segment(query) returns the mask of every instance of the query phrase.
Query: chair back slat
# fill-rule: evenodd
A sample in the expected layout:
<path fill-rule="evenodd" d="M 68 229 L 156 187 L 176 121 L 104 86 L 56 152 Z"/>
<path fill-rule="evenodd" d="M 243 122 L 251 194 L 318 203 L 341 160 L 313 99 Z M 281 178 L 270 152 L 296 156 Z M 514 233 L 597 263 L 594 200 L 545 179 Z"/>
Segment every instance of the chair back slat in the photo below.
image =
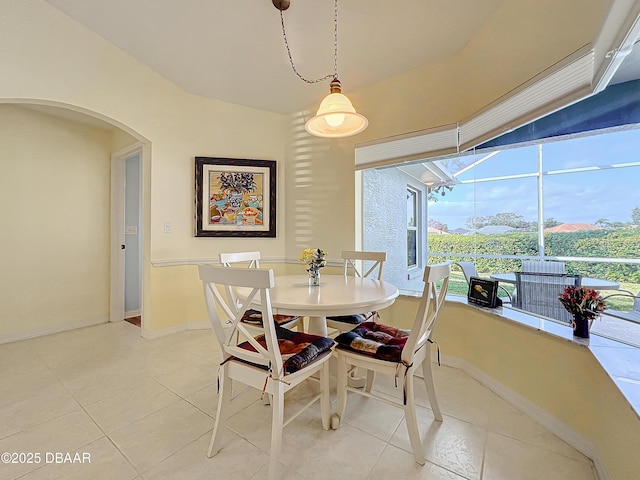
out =
<path fill-rule="evenodd" d="M 462 271 L 465 277 L 465 280 L 470 283 L 470 277 L 477 277 L 478 275 L 477 269 L 473 263 L 465 261 L 461 261 L 455 263 Z"/>
<path fill-rule="evenodd" d="M 564 307 L 557 297 L 564 292 L 565 287 L 572 285 L 577 286 L 581 285 L 581 275 L 576 275 L 560 273 L 516 272 L 516 288 L 518 292 L 515 305 L 518 308 L 533 313 L 567 323 L 571 322 L 573 317 Z"/>
<path fill-rule="evenodd" d="M 403 364 L 408 365 L 413 364 L 413 359 L 417 351 L 425 346 L 430 337 L 439 317 L 446 295 L 451 269 L 452 261 L 447 261 L 442 263 L 433 265 L 428 265 L 425 269 L 423 276 L 424 286 L 423 293 L 419 304 L 417 313 L 412 326 L 410 335 L 403 349 L 401 358 Z M 438 282 L 442 283 L 438 287 Z"/>
<path fill-rule="evenodd" d="M 565 262 L 549 261 L 522 261 L 522 272 L 545 273 L 556 273 L 561 274 L 565 273 Z"/>
<path fill-rule="evenodd" d="M 219 262 L 226 267 L 231 267 L 233 266 L 245 268 L 260 268 L 260 263 L 261 255 L 259 251 L 250 251 L 246 252 L 235 252 L 219 253 Z M 229 285 L 225 285 L 224 287 L 227 297 L 229 300 L 229 304 L 235 304 L 239 309 L 241 305 L 238 299 L 237 289 Z"/>
<path fill-rule="evenodd" d="M 353 275 L 357 277 L 366 278 L 370 276 L 377 270 L 377 279 L 381 281 L 383 274 L 384 263 L 387 257 L 386 252 L 354 251 L 343 251 L 341 255 L 343 262 L 343 272 L 345 276 L 349 275 Z M 369 261 L 374 263 L 369 265 Z"/>
<path fill-rule="evenodd" d="M 278 378 L 283 374 L 282 359 L 275 330 L 269 290 L 274 284 L 273 270 L 269 269 L 232 269 L 222 267 L 199 265 L 199 274 L 203 285 L 208 315 L 212 328 L 220 346 L 225 360 L 232 356 L 248 362 L 271 367 L 273 377 Z M 259 309 L 262 314 L 266 349 L 261 345 L 241 321 L 248 308 Z M 239 306 L 227 295 L 219 292 L 226 292 L 226 287 L 251 289 L 243 306 Z M 253 346 L 256 352 L 239 347 L 239 344 L 246 340 Z M 259 305 L 256 298 L 259 297 Z"/>
<path fill-rule="evenodd" d="M 251 251 L 247 252 L 242 252 L 220 253 L 219 256 L 219 260 L 222 265 L 229 267 L 233 264 L 242 263 L 248 268 L 260 268 L 260 263 L 261 255 L 259 251 Z"/>

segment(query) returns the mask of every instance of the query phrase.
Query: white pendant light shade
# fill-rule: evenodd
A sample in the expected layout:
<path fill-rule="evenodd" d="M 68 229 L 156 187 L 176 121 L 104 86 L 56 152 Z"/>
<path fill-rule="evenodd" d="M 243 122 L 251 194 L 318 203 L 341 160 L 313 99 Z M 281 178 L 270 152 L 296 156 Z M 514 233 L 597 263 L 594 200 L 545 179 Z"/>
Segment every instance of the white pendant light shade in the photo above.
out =
<path fill-rule="evenodd" d="M 368 125 L 368 120 L 362 115 L 356 112 L 351 102 L 346 96 L 341 93 L 340 82 L 336 77 L 331 83 L 331 93 L 322 101 L 318 110 L 315 116 L 306 122 L 305 127 L 306 131 L 312 135 L 320 137 L 336 138 L 349 136 L 357 134 L 365 130 Z"/>
<path fill-rule="evenodd" d="M 304 82 L 311 84 L 332 78 L 331 85 L 331 93 L 322 102 L 315 116 L 306 122 L 305 129 L 309 134 L 320 137 L 335 138 L 351 136 L 360 133 L 368 127 L 368 120 L 362 115 L 356 112 L 350 100 L 341 93 L 341 85 L 338 79 L 337 67 L 338 61 L 338 0 L 334 0 L 334 73 L 314 80 L 307 79 L 299 73 L 295 66 L 287 38 L 283 12 L 289 8 L 291 0 L 272 0 L 273 5 L 279 10 L 284 42 L 293 72 Z"/>

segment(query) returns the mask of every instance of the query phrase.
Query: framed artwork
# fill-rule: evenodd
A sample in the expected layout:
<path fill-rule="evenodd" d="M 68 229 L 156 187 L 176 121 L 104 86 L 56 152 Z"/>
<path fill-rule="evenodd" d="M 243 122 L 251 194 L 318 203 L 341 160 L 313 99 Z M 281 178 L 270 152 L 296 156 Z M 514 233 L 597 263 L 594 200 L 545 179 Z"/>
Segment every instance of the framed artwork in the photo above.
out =
<path fill-rule="evenodd" d="M 501 300 L 497 297 L 498 281 L 480 278 L 478 277 L 470 277 L 468 295 L 468 302 L 478 305 L 490 308 L 494 308 L 502 305 Z"/>
<path fill-rule="evenodd" d="M 196 220 L 195 237 L 276 237 L 276 162 L 268 160 L 257 160 L 202 157 L 195 157 L 195 200 Z"/>

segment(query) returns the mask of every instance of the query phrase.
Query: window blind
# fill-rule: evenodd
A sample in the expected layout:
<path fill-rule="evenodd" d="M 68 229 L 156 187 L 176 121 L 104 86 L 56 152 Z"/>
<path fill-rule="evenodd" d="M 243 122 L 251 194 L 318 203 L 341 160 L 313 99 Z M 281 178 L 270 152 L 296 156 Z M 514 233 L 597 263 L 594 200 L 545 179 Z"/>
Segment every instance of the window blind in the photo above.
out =
<path fill-rule="evenodd" d="M 440 156 L 466 150 L 584 98 L 593 92 L 592 83 L 594 72 L 594 54 L 591 46 L 587 45 L 475 114 L 463 121 L 408 134 L 356 145 L 355 152 L 356 170 L 378 166 L 396 164 Z"/>
<path fill-rule="evenodd" d="M 433 157 L 458 152 L 458 124 L 450 124 L 421 131 L 355 146 L 355 154 L 356 169 L 359 169 L 404 162 L 427 157 Z"/>
<path fill-rule="evenodd" d="M 549 70 L 538 75 L 517 89 L 503 97 L 465 121 L 460 122 L 459 130 L 461 151 L 468 149 L 555 111 L 587 96 L 592 93 L 592 81 L 594 69 L 594 58 L 593 51 L 585 47 Z"/>

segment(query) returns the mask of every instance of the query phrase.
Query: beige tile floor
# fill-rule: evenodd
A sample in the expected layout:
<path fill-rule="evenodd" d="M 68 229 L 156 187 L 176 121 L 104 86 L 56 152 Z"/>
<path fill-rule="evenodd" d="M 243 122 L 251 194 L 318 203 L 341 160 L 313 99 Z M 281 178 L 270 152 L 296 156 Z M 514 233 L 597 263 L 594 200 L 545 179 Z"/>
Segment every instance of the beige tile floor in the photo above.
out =
<path fill-rule="evenodd" d="M 187 480 L 210 479 L 265 479 L 268 460 L 270 421 L 269 408 L 252 392 L 240 398 L 225 434 L 226 447 L 213 459 L 205 456 L 215 416 L 216 396 L 215 376 L 219 357 L 211 331 L 189 331 L 154 340 L 141 339 L 139 327 L 123 322 L 92 327 L 0 346 L 0 452 L 40 453 L 41 461 L 33 463 L 0 464 L 0 480 L 13 479 Z M 434 422 L 423 387 L 418 389 L 420 426 L 428 462 L 422 467 L 414 463 L 401 411 L 376 400 L 349 396 L 347 417 L 338 431 L 322 431 L 318 404 L 311 407 L 284 429 L 281 479 L 456 479 L 514 480 L 525 479 L 596 479 L 591 461 L 563 441 L 460 370 L 444 367 L 435 367 L 435 381 L 445 422 Z M 53 463 L 51 455 L 57 453 L 90 454 L 90 463 Z M 293 409 L 318 387 L 314 385 L 292 392 L 287 402 Z M 385 394 L 396 395 L 392 382 L 381 382 L 376 387 Z"/>

